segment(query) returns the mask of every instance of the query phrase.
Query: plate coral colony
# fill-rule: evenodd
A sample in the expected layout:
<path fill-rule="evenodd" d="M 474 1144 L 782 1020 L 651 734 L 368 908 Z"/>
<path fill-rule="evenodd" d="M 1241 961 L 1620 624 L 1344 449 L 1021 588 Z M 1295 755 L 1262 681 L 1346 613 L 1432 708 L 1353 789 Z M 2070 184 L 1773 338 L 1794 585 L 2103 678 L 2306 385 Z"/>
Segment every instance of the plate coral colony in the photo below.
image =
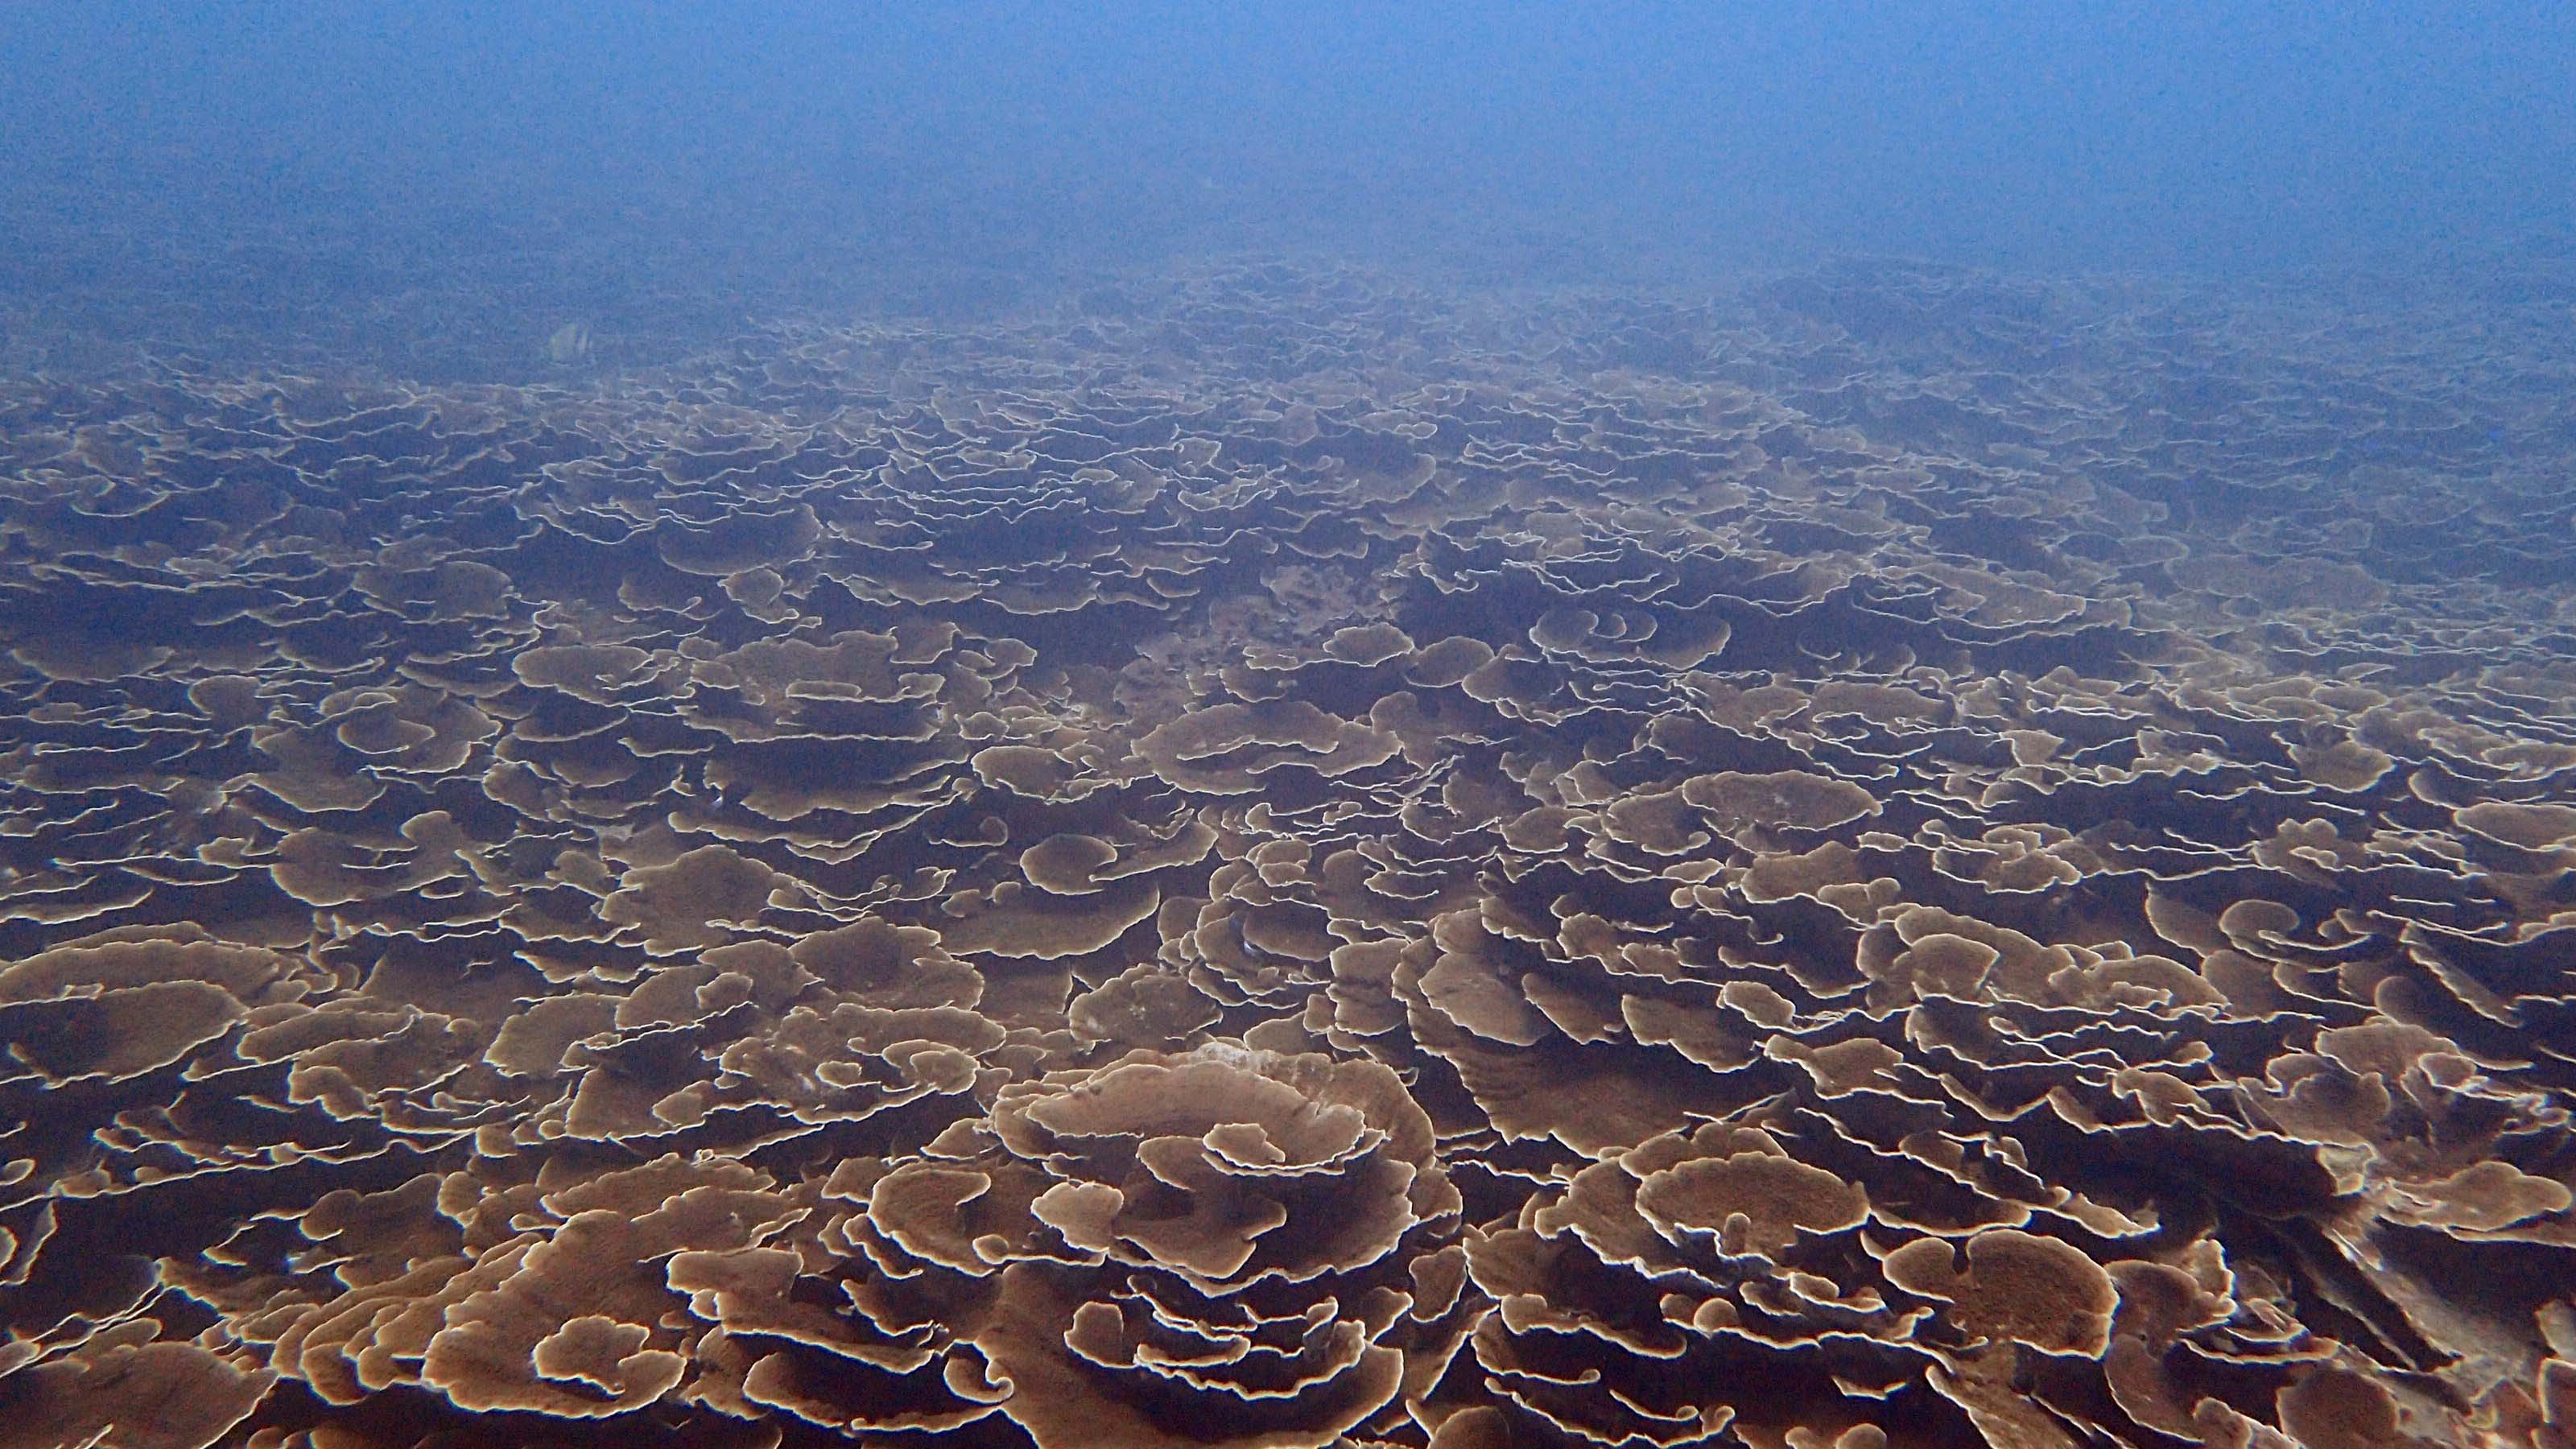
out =
<path fill-rule="evenodd" d="M 587 382 L 588 329 L 554 335 L 551 382 L 434 389 L 172 364 L 83 385 L 19 377 L 0 396 L 0 1443 L 355 1449 L 416 1445 L 1753 1446 L 1759 1449 L 2576 1443 L 2576 1059 L 2576 705 L 2564 377 L 2499 369 L 2492 327 L 2422 325 L 2408 345 L 2181 296 L 2003 285 L 1937 269 L 1828 270 L 1697 305 L 1436 296 L 1357 273 L 1260 267 L 1101 289 L 1042 321 L 981 329 L 777 327 L 665 372 Z"/>

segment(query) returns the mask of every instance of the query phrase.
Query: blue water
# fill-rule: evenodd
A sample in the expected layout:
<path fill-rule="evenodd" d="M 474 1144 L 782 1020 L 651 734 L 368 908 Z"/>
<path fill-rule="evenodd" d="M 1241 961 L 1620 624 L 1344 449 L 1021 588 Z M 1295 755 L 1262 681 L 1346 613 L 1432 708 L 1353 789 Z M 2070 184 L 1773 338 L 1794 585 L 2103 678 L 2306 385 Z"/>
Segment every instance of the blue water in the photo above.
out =
<path fill-rule="evenodd" d="M 389 230 L 471 244 L 478 226 L 511 228 L 520 249 L 602 242 L 638 271 L 676 252 L 723 252 L 752 284 L 776 281 L 841 243 L 855 262 L 898 271 L 924 254 L 1014 270 L 1071 257 L 1114 264 L 1209 248 L 1325 247 L 1383 256 L 1626 272 L 1859 251 L 2042 268 L 2258 272 L 2500 246 L 2576 224 L 2576 9 L 2547 3 L 2081 5 L 1006 5 L 658 4 L 13 5 L 0 15 L 0 178 L 23 233 L 77 217 L 74 235 L 22 235 L 15 267 L 76 275 L 125 243 L 180 258 L 206 255 L 245 231 L 335 255 Z"/>

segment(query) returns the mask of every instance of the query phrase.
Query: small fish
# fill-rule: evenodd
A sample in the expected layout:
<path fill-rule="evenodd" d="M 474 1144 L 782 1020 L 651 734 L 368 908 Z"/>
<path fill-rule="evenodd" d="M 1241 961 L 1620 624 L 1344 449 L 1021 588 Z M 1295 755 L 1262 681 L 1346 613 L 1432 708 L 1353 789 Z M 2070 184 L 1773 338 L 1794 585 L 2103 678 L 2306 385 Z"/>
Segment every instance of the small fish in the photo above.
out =
<path fill-rule="evenodd" d="M 570 363 L 586 357 L 590 352 L 592 344 L 591 332 L 585 321 L 576 320 L 567 323 L 553 333 L 546 343 L 546 354 L 555 363 Z"/>

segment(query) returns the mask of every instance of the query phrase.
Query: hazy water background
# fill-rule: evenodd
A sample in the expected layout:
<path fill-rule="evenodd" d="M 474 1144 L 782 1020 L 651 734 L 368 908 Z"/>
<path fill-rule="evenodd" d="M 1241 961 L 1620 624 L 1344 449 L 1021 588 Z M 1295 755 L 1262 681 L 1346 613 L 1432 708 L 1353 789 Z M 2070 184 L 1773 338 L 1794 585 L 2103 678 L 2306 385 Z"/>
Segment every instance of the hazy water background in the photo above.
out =
<path fill-rule="evenodd" d="M 2049 271 L 2138 270 L 2265 278 L 2306 269 L 2457 267 L 2502 247 L 2564 247 L 2576 213 L 2576 7 L 2545 3 L 2396 4 L 1364 5 L 644 3 L 236 4 L 15 4 L 0 11 L 0 292 L 100 335 L 322 333 L 456 367 L 473 350 L 426 338 L 587 314 L 622 336 L 719 331 L 748 310 L 820 304 L 964 317 L 1022 304 L 1066 272 L 1210 252 L 1319 253 L 1517 282 L 1659 280 L 1846 251 Z"/>

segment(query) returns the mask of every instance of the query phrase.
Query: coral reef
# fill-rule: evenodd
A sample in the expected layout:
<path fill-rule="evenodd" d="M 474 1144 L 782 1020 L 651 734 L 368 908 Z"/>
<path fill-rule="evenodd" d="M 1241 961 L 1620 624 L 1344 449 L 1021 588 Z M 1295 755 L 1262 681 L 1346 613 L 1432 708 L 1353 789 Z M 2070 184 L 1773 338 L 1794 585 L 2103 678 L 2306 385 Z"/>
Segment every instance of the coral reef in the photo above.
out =
<path fill-rule="evenodd" d="M 182 368 L 0 388 L 0 1443 L 330 1449 L 500 1445 L 1572 1446 L 1862 1449 L 2576 1444 L 2576 508 L 2568 360 L 2507 317 L 2379 319 L 1892 267 L 1824 269 L 1704 303 L 1436 295 L 1363 274 L 1255 265 L 1104 285 L 1036 321 L 977 329 L 777 324 L 686 366 L 608 386 L 414 386 Z"/>

